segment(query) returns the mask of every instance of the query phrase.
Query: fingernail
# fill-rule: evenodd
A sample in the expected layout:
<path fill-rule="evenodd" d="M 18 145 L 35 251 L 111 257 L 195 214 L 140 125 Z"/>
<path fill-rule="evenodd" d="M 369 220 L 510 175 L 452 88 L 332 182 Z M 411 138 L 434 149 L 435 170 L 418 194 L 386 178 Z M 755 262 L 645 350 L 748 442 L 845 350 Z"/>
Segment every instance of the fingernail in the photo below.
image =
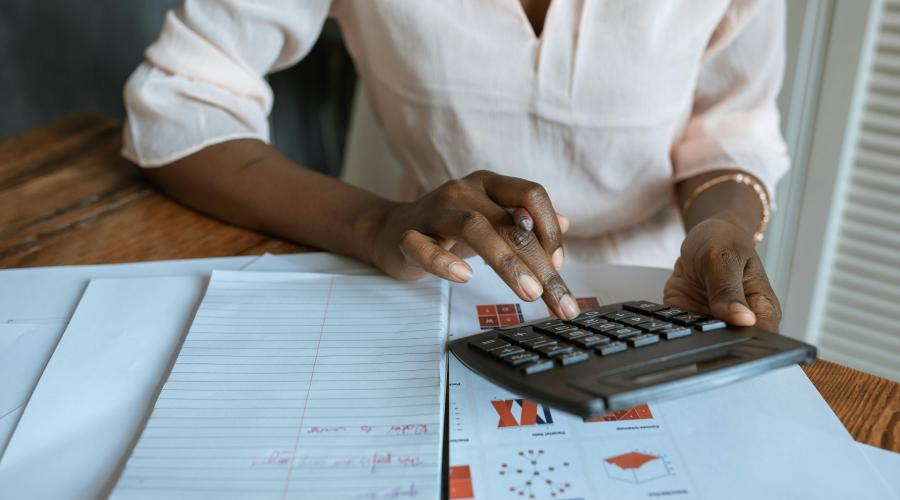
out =
<path fill-rule="evenodd" d="M 552 255 L 551 260 L 553 266 L 558 270 L 563 266 L 564 261 L 563 248 L 559 247 Z"/>
<path fill-rule="evenodd" d="M 532 277 L 530 275 L 523 273 L 519 273 L 517 277 L 519 286 L 530 300 L 535 300 L 541 296 L 543 292 L 541 285 Z"/>
<path fill-rule="evenodd" d="M 456 281 L 461 282 L 466 282 L 470 279 L 472 275 L 472 271 L 462 262 L 457 261 L 450 264 L 449 269 L 450 274 Z"/>
<path fill-rule="evenodd" d="M 751 325 L 756 322 L 756 316 L 748 307 L 743 304 L 739 302 L 733 302 L 729 304 L 729 312 L 733 314 L 741 317 L 741 323 L 748 323 Z"/>
<path fill-rule="evenodd" d="M 580 314 L 580 310 L 576 302 L 570 294 L 565 294 L 559 301 L 562 311 L 566 317 L 562 319 L 572 319 Z"/>

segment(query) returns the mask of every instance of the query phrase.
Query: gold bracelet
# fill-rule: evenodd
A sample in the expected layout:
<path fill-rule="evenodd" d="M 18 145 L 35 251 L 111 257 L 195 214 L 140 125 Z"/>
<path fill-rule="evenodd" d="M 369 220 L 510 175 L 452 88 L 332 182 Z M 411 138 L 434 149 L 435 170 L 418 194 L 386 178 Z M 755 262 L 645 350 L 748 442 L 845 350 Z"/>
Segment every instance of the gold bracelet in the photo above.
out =
<path fill-rule="evenodd" d="M 726 182 L 736 182 L 752 188 L 757 195 L 761 203 L 763 213 L 761 222 L 753 236 L 754 243 L 759 243 L 763 239 L 767 225 L 771 215 L 771 209 L 768 195 L 762 184 L 750 175 L 741 173 L 735 174 L 726 174 L 715 177 L 703 183 L 693 191 L 683 205 L 682 209 L 682 213 L 687 213 L 687 211 L 698 197 L 705 191 L 719 184 Z"/>

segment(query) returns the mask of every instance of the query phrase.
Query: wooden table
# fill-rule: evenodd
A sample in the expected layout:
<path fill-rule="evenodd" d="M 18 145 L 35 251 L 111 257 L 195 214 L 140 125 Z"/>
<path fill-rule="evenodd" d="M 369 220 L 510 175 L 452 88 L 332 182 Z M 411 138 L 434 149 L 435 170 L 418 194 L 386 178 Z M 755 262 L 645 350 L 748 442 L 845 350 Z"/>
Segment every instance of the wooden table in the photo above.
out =
<path fill-rule="evenodd" d="M 307 251 L 294 244 L 222 223 L 182 207 L 157 192 L 142 179 L 137 169 L 119 156 L 121 130 L 118 123 L 98 115 L 82 114 L 28 132 L 0 143 L 0 268 L 78 264 L 92 264 L 167 259 Z M 856 440 L 900 453 L 900 384 L 826 361 L 819 361 L 804 370 Z"/>

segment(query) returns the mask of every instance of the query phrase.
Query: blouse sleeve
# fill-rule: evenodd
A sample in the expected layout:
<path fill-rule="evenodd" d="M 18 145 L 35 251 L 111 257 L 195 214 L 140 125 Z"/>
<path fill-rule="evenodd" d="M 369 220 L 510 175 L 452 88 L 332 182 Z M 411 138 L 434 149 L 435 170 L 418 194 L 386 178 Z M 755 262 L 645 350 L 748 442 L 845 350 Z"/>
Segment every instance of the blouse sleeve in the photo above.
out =
<path fill-rule="evenodd" d="M 307 54 L 317 39 L 329 11 L 331 0 L 186 0 L 183 6 L 168 13 L 159 38 L 145 52 L 145 60 L 130 77 L 124 90 L 127 119 L 124 132 L 123 155 L 138 164 L 147 167 L 164 165 L 200 150 L 209 145 L 237 138 L 254 138 L 268 142 L 269 134 L 267 118 L 272 106 L 272 92 L 264 77 L 267 73 L 292 65 Z"/>
<path fill-rule="evenodd" d="M 776 101 L 784 71 L 785 15 L 784 0 L 765 0 L 754 2 L 736 0 L 726 12 L 709 45 L 699 72 L 692 112 L 681 138 L 673 147 L 672 157 L 676 181 L 719 169 L 740 169 L 757 177 L 771 194 L 778 179 L 785 174 L 789 166 L 787 149 L 779 128 L 780 117 Z"/>

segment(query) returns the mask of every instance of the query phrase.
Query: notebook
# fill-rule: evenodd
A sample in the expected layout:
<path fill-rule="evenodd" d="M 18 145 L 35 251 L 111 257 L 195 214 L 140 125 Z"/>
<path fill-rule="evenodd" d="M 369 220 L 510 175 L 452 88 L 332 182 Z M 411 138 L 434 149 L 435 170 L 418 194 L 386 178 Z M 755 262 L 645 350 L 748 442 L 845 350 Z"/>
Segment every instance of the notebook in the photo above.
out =
<path fill-rule="evenodd" d="M 111 494 L 111 499 L 158 498 L 166 495 L 184 498 L 439 498 L 442 426 L 446 363 L 444 345 L 448 319 L 447 285 L 435 279 L 406 284 L 382 277 L 215 271 L 193 322 L 145 426 Z"/>

